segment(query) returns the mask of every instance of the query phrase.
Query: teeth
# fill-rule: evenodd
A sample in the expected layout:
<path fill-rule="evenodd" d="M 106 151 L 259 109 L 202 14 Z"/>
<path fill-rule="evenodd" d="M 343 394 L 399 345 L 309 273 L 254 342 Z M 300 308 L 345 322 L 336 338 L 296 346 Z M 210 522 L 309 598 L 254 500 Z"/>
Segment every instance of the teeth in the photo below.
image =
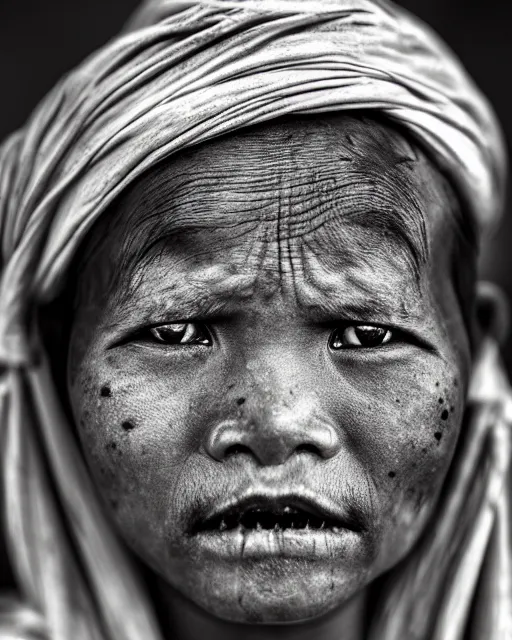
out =
<path fill-rule="evenodd" d="M 221 532 L 228 530 L 236 530 L 241 532 L 253 530 L 260 532 L 264 530 L 276 533 L 281 533 L 289 529 L 310 532 L 322 530 L 329 530 L 337 534 L 342 530 L 336 526 L 331 526 L 327 527 L 325 521 L 311 523 L 309 519 L 304 521 L 298 522 L 289 521 L 285 526 L 283 523 L 276 522 L 273 526 L 263 526 L 261 521 L 256 521 L 248 525 L 241 522 L 236 523 L 231 521 L 226 522 L 226 519 L 221 519 L 218 530 Z"/>
<path fill-rule="evenodd" d="M 273 512 L 269 510 L 259 509 L 248 510 L 241 514 L 231 513 L 225 515 L 217 520 L 214 527 L 218 531 L 223 532 L 232 530 L 249 531 L 272 531 L 276 533 L 280 533 L 289 529 L 294 530 L 311 531 L 328 530 L 338 534 L 341 529 L 328 520 L 327 521 L 303 512 L 298 511 L 292 507 L 286 505 L 281 512 Z"/>

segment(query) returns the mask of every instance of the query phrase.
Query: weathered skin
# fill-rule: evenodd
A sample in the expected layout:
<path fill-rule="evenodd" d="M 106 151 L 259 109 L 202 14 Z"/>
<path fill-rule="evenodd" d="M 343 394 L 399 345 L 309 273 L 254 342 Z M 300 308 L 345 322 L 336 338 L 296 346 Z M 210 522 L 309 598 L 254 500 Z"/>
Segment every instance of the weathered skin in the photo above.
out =
<path fill-rule="evenodd" d="M 470 343 L 460 297 L 452 277 L 455 236 L 453 219 L 454 197 L 444 179 L 425 156 L 396 131 L 378 123 L 345 116 L 270 125 L 193 149 L 153 171 L 126 193 L 110 217 L 96 227 L 84 255 L 69 352 L 68 391 L 85 456 L 114 523 L 133 551 L 162 578 L 170 605 L 183 596 L 219 619 L 248 623 L 276 623 L 331 619 L 371 582 L 407 554 L 431 516 L 455 448 L 462 417 L 470 364 Z M 251 487 L 303 488 L 353 508 L 366 523 L 363 533 L 349 533 L 324 556 L 316 548 L 306 559 L 289 557 L 285 541 L 282 555 L 254 558 L 242 547 L 235 562 L 202 553 L 187 533 L 194 516 Z M 394 339 L 382 346 L 332 349 L 330 337 L 347 326 L 372 324 L 391 328 Z M 146 327 L 182 322 L 206 326 L 211 343 L 174 346 L 153 341 Z M 392 222 L 401 216 L 411 238 L 405 242 Z M 317 631 L 303 637 L 320 638 L 320 622 Z M 470 283 L 461 298 L 471 296 Z M 230 637 L 227 624 L 221 637 Z M 180 608 L 174 612 L 179 627 Z"/>

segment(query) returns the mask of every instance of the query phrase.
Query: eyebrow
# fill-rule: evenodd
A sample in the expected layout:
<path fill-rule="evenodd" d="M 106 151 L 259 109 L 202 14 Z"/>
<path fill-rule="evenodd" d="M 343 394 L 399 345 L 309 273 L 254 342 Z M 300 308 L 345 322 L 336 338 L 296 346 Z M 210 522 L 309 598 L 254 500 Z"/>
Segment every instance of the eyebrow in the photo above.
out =
<path fill-rule="evenodd" d="M 164 299 L 160 302 L 151 295 L 138 299 L 134 306 L 125 307 L 121 304 L 121 323 L 126 310 L 131 325 L 134 308 L 144 310 L 135 323 L 140 327 L 167 323 L 182 322 L 196 319 L 210 321 L 226 320 L 236 315 L 235 309 L 230 307 L 244 298 L 229 290 L 212 292 L 203 287 L 201 297 L 196 296 L 197 290 L 188 285 L 167 296 L 164 288 L 159 293 Z M 332 325 L 342 322 L 356 321 L 377 324 L 393 324 L 414 319 L 393 301 L 387 302 L 373 297 L 363 301 L 359 292 L 354 295 L 346 294 L 346 300 L 339 304 L 333 303 L 325 305 L 319 302 L 304 309 L 304 317 L 319 325 Z"/>
<path fill-rule="evenodd" d="M 402 254 L 411 268 L 416 281 L 420 279 L 421 267 L 428 262 L 429 254 L 429 246 L 425 218 L 418 204 L 410 197 L 410 207 L 395 206 L 392 211 L 376 206 L 375 202 L 368 206 L 354 207 L 340 214 L 340 220 L 349 227 L 356 227 L 380 235 L 384 241 L 390 240 L 403 249 Z M 137 247 L 133 238 L 125 245 L 123 253 L 129 257 L 123 267 L 132 274 L 141 264 L 165 252 L 178 236 L 191 234 L 206 227 L 203 223 L 194 224 L 187 217 L 181 225 L 179 219 L 172 218 L 166 226 L 167 218 L 162 226 L 162 216 L 152 212 L 139 220 L 141 227 L 146 227 L 142 235 L 152 239 Z M 251 216 L 234 223 L 217 225 L 212 229 L 233 227 L 232 239 L 244 235 L 245 231 L 235 232 L 243 225 L 257 225 L 259 221 Z M 320 221 L 315 227 L 314 223 L 308 230 L 308 234 L 314 231 L 324 223 Z M 154 218 L 156 224 L 151 223 Z"/>
<path fill-rule="evenodd" d="M 375 200 L 362 206 L 355 206 L 350 208 L 343 213 L 343 221 L 348 225 L 352 225 L 367 230 L 379 233 L 386 239 L 394 240 L 397 244 L 405 249 L 404 256 L 411 265 L 415 278 L 419 280 L 421 266 L 427 263 L 429 256 L 429 244 L 425 216 L 415 197 L 410 193 L 405 194 L 401 189 L 405 203 L 396 204 L 394 203 L 389 206 L 381 206 Z M 380 193 L 381 198 L 387 194 Z"/>
<path fill-rule="evenodd" d="M 177 279 L 167 285 L 147 293 L 133 280 L 124 290 L 116 305 L 123 317 L 125 310 L 130 317 L 136 308 L 140 314 L 137 325 L 144 325 L 185 321 L 195 318 L 207 320 L 220 320 L 235 316 L 241 310 L 240 303 L 247 299 L 247 292 L 252 290 L 256 281 L 254 274 L 239 273 L 224 277 L 221 271 L 216 277 Z M 416 315 L 405 308 L 403 299 L 385 292 L 373 282 L 359 276 L 354 278 L 348 273 L 337 282 L 332 279 L 337 277 L 334 272 L 326 273 L 327 279 L 314 283 L 318 294 L 310 301 L 299 293 L 297 301 L 304 317 L 318 324 L 329 325 L 337 322 L 353 320 L 381 324 L 391 324 L 413 319 Z M 333 284 L 343 294 L 339 296 L 333 291 Z"/>

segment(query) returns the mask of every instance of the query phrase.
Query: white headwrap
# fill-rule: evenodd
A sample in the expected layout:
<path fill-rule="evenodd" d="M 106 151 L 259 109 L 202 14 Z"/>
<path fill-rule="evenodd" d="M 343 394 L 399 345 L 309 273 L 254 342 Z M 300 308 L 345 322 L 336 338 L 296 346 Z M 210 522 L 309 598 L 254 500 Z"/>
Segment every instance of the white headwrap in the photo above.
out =
<path fill-rule="evenodd" d="M 431 30 L 403 10 L 382 0 L 209 0 L 193 2 L 150 0 L 136 13 L 125 32 L 68 74 L 37 108 L 25 128 L 8 139 L 0 149 L 0 361 L 6 368 L 2 384 L 2 470 L 7 503 L 6 526 L 11 557 L 26 603 L 26 627 L 44 627 L 50 640 L 154 640 L 159 637 L 150 607 L 127 558 L 104 519 L 79 452 L 64 417 L 31 319 L 34 308 L 56 296 L 76 249 L 95 220 L 128 184 L 162 159 L 183 148 L 281 115 L 362 110 L 378 111 L 407 129 L 429 153 L 455 186 L 467 212 L 481 229 L 501 215 L 506 169 L 503 139 L 492 111 L 452 53 Z M 491 413 L 475 423 L 475 437 L 470 439 L 460 473 L 455 475 L 455 503 L 442 506 L 438 536 L 417 553 L 397 581 L 375 623 L 372 640 L 459 640 L 477 584 L 485 583 L 484 559 L 501 549 L 490 583 L 499 586 L 501 596 L 485 609 L 484 598 L 476 601 L 484 634 L 475 637 L 502 640 L 510 633 L 510 590 L 502 565 L 509 553 L 503 545 L 505 498 L 502 490 L 509 458 L 499 444 L 508 437 L 508 387 L 493 387 L 493 412 L 483 391 L 476 394 Z M 483 440 L 496 441 L 478 489 L 488 487 L 477 499 L 473 481 L 482 465 Z M 480 358 L 480 370 L 499 371 L 490 344 Z M 459 548 L 446 548 L 459 524 L 462 537 Z M 471 496 L 473 522 L 460 520 Z"/>

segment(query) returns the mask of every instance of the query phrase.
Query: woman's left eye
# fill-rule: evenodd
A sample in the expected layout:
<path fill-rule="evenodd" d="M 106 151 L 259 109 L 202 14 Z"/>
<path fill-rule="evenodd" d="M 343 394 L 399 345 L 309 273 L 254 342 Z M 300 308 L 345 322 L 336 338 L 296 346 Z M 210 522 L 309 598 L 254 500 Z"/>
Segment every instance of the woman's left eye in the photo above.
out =
<path fill-rule="evenodd" d="M 335 330 L 330 339 L 330 346 L 332 349 L 355 348 L 373 348 L 382 346 L 390 342 L 393 337 L 393 331 L 386 328 L 373 325 L 350 325 L 339 329 Z"/>
<path fill-rule="evenodd" d="M 199 324 L 190 322 L 186 323 L 174 323 L 153 327 L 147 331 L 151 340 L 158 343 L 168 345 L 211 345 L 211 340 L 209 335 L 205 328 Z"/>

